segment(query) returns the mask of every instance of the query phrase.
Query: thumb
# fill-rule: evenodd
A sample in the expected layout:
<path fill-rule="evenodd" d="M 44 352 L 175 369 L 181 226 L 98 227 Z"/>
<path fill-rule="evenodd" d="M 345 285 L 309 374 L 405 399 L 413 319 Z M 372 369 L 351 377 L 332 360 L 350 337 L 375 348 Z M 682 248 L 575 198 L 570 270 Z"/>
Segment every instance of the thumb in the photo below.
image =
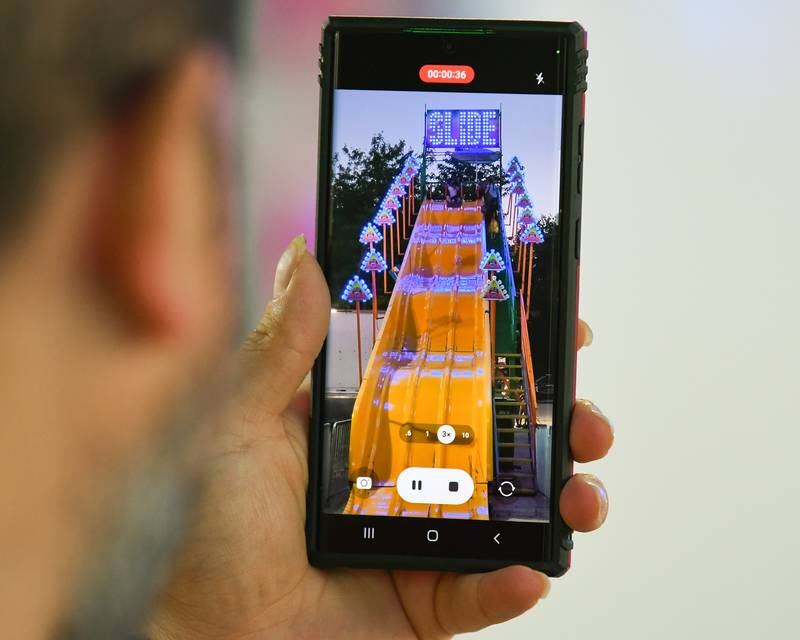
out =
<path fill-rule="evenodd" d="M 491 625 L 507 621 L 520 615 L 532 607 L 540 599 L 546 596 L 549 589 L 549 580 L 545 575 L 522 566 L 511 566 L 490 573 L 480 574 L 445 574 L 438 585 L 435 596 L 435 604 L 436 618 L 444 631 L 453 634 L 477 631 Z"/>
<path fill-rule="evenodd" d="M 330 296 L 328 287 L 318 263 L 306 249 L 305 237 L 301 235 L 293 239 L 279 261 L 274 286 L 275 297 L 268 305 L 256 329 L 246 338 L 242 351 L 245 379 L 247 387 L 254 392 L 262 410 L 276 415 L 286 408 L 311 367 L 322 346 L 328 328 L 330 316 Z"/>
<path fill-rule="evenodd" d="M 420 638 L 433 640 L 447 638 L 457 634 L 477 631 L 486 627 L 509 620 L 527 611 L 540 599 L 546 596 L 549 589 L 549 582 L 546 576 L 529 568 L 520 566 L 511 566 L 488 573 L 478 574 L 437 573 L 416 571 L 394 572 L 393 576 L 398 594 L 411 624 Z"/>

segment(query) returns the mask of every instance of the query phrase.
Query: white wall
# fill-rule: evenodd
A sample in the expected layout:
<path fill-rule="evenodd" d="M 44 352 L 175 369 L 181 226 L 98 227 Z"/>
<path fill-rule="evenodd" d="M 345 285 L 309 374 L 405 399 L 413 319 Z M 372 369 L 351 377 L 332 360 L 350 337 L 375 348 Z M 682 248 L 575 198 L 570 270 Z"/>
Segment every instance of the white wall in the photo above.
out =
<path fill-rule="evenodd" d="M 796 609 L 800 555 L 794 539 L 800 524 L 800 474 L 792 466 L 800 453 L 800 423 L 794 404 L 800 395 L 800 311 L 797 261 L 800 215 L 797 202 L 800 96 L 796 47 L 800 10 L 797 2 L 720 2 L 681 0 L 666 2 L 531 1 L 361 2 L 319 2 L 315 13 L 292 22 L 273 22 L 263 56 L 273 56 L 254 95 L 267 101 L 269 115 L 291 111 L 294 117 L 277 122 L 258 117 L 266 168 L 265 190 L 273 183 L 283 189 L 278 205 L 262 208 L 265 243 L 260 253 L 270 273 L 282 244 L 296 231 L 313 229 L 313 192 L 301 170 L 313 175 L 316 128 L 316 47 L 322 15 L 331 12 L 579 19 L 589 31 L 589 79 L 584 186 L 582 313 L 595 329 L 596 343 L 580 357 L 579 395 L 595 400 L 616 423 L 616 446 L 606 462 L 584 466 L 605 480 L 613 500 L 608 523 L 598 534 L 576 536 L 573 571 L 555 583 L 548 599 L 517 621 L 470 636 L 481 640 L 537 638 L 616 640 L 798 638 L 800 633 Z"/>
<path fill-rule="evenodd" d="M 797 258 L 800 226 L 797 186 L 800 96 L 795 46 L 800 17 L 797 3 L 696 2 L 561 2 L 503 2 L 500 15 L 579 19 L 589 31 L 589 86 L 585 154 L 581 310 L 595 330 L 596 342 L 580 358 L 578 394 L 595 400 L 616 423 L 616 446 L 606 462 L 584 466 L 606 481 L 612 501 L 608 524 L 597 534 L 576 536 L 573 571 L 555 583 L 548 599 L 520 620 L 472 636 L 483 639 L 541 638 L 611 640 L 799 638 L 800 622 L 796 614 L 800 552 L 794 538 L 800 524 L 800 476 L 794 466 L 800 452 L 800 422 L 795 404 L 800 380 L 800 313 Z M 487 13 L 469 1 L 470 13 Z"/>
<path fill-rule="evenodd" d="M 326 370 L 326 393 L 356 393 L 360 385 L 358 373 L 357 329 L 355 310 L 350 311 L 332 310 L 328 336 Z M 371 302 L 368 311 L 362 310 L 360 314 L 360 324 L 362 344 L 361 359 L 364 373 L 373 347 Z M 383 323 L 382 311 L 377 320 L 377 330 L 379 334 Z"/>

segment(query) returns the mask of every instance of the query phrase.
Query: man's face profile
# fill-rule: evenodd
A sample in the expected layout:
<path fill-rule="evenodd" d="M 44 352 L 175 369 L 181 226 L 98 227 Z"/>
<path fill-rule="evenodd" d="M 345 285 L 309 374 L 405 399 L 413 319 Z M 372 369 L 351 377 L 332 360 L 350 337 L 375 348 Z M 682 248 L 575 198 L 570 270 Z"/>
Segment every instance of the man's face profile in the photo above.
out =
<path fill-rule="evenodd" d="M 4 427 L 0 432 L 0 543 L 19 552 L 10 560 L 0 587 L 5 632 L 11 637 L 111 638 L 137 629 L 167 574 L 202 486 L 201 468 L 209 418 L 225 386 L 226 357 L 236 316 L 224 156 L 225 139 L 220 121 L 227 65 L 225 60 L 232 10 L 184 0 L 168 3 L 141 0 L 117 6 L 95 0 L 12 1 L 0 8 L 0 48 L 7 72 L 0 86 L 0 130 L 5 160 L 0 167 L 0 295 L 6 301 L 0 314 L 0 349 L 6 366 L 0 374 L 0 404 L 4 409 Z"/>

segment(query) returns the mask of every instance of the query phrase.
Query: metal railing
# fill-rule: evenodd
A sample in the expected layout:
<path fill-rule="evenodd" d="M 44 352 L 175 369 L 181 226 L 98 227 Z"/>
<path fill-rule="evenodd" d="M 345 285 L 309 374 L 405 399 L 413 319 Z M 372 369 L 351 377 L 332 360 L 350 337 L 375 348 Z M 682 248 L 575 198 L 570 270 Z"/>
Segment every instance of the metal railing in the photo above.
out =
<path fill-rule="evenodd" d="M 536 464 L 536 445 L 537 413 L 538 403 L 536 395 L 535 377 L 533 371 L 533 361 L 528 324 L 528 319 L 525 309 L 525 300 L 522 292 L 520 290 L 519 295 L 521 348 L 522 364 L 522 376 L 527 408 L 532 461 L 535 472 Z"/>

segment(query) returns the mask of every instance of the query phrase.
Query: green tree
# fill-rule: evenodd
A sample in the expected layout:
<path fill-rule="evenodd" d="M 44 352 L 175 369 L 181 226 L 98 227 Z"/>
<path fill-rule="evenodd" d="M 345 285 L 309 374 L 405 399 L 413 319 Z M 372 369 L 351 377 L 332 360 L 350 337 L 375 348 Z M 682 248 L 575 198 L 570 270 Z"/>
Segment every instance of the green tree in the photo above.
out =
<path fill-rule="evenodd" d="M 339 297 L 348 279 L 357 272 L 365 249 L 358 241 L 361 228 L 373 219 L 380 203 L 412 150 L 403 139 L 393 144 L 388 142 L 381 131 L 372 137 L 369 148 L 365 150 L 345 146 L 335 154 L 333 160 L 334 172 L 332 184 L 332 224 L 328 235 L 329 259 L 326 270 L 335 308 L 350 308 Z M 379 306 L 385 307 L 389 297 L 382 295 L 382 283 L 379 287 Z"/>
<path fill-rule="evenodd" d="M 433 171 L 430 176 L 431 186 L 440 190 L 442 185 L 451 182 L 464 185 L 466 198 L 474 197 L 474 191 L 472 187 L 476 182 L 493 182 L 504 187 L 508 181 L 500 162 L 481 163 L 477 164 L 460 160 L 451 153 L 436 163 Z"/>
<path fill-rule="evenodd" d="M 558 298 L 558 282 L 556 276 L 558 265 L 559 226 L 556 216 L 542 215 L 538 223 L 544 238 L 544 242 L 534 246 L 534 253 L 531 298 L 531 347 L 533 352 L 534 374 L 536 378 L 553 372 L 554 358 L 552 347 L 556 342 L 556 305 Z"/>

